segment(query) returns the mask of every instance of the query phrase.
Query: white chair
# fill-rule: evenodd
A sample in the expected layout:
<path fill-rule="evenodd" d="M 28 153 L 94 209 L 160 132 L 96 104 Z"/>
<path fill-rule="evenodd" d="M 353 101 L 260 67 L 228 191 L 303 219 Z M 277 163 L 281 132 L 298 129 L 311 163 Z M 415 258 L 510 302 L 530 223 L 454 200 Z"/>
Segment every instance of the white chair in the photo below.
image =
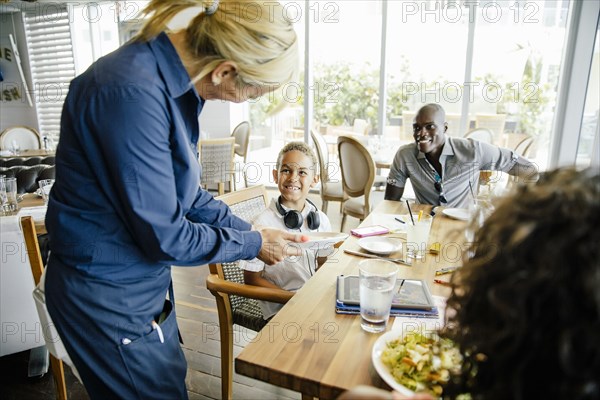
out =
<path fill-rule="evenodd" d="M 475 128 L 486 128 L 490 130 L 493 134 L 493 143 L 501 143 L 504 132 L 506 120 L 506 114 L 475 114 Z"/>
<path fill-rule="evenodd" d="M 355 133 L 363 135 L 368 135 L 369 125 L 368 121 L 363 119 L 354 119 L 353 124 L 353 129 L 352 129 Z"/>
<path fill-rule="evenodd" d="M 459 137 L 463 136 L 460 132 L 461 114 L 453 113 L 446 113 L 446 122 L 448 125 L 448 134 L 451 136 L 455 137 Z"/>
<path fill-rule="evenodd" d="M 361 221 L 367 217 L 371 210 L 371 206 L 369 201 L 371 190 L 375 180 L 376 170 L 376 166 L 368 149 L 355 138 L 348 136 L 340 136 L 338 139 L 338 151 L 340 159 L 340 165 L 342 176 L 342 182 L 344 197 L 345 200 L 342 209 L 342 214 L 341 231 L 343 232 L 346 216 L 349 215 L 359 219 Z"/>
<path fill-rule="evenodd" d="M 469 138 L 482 142 L 493 144 L 494 139 L 493 138 L 493 132 L 486 128 L 476 128 L 464 134 L 464 138 Z"/>
<path fill-rule="evenodd" d="M 229 182 L 229 189 L 233 188 L 232 184 L 234 171 L 234 155 L 235 137 L 229 137 L 227 138 L 200 140 L 198 144 L 200 161 L 202 168 L 201 181 L 201 185 L 207 189 L 209 184 L 218 184 L 218 195 L 224 195 L 224 183 Z"/>
<path fill-rule="evenodd" d="M 244 171 L 244 167 L 246 162 L 250 136 L 250 125 L 248 121 L 244 121 L 237 125 L 234 129 L 231 135 L 235 139 L 234 154 L 242 158 L 244 164 L 240 167 L 244 180 L 244 184 L 247 188 L 247 180 L 246 175 Z M 234 190 L 236 190 L 237 178 L 237 173 L 238 169 L 236 164 L 234 175 Z"/>
<path fill-rule="evenodd" d="M 327 214 L 328 201 L 340 201 L 340 211 L 342 211 L 343 199 L 344 201 L 342 183 L 339 181 L 330 180 L 329 173 L 329 156 L 327 144 L 324 137 L 322 135 L 311 130 L 311 136 L 314 143 L 319 163 L 320 182 L 322 205 L 322 211 Z"/>
<path fill-rule="evenodd" d="M 5 149 L 13 150 L 16 144 L 17 150 L 37 149 L 41 149 L 41 136 L 35 129 L 24 126 L 14 126 L 5 129 L 0 135 L 0 150 L 7 150 Z"/>
<path fill-rule="evenodd" d="M 405 139 L 412 140 L 413 134 L 413 124 L 416 118 L 417 112 L 413 111 L 409 111 L 405 110 L 402 114 L 402 133 Z"/>
<path fill-rule="evenodd" d="M 532 136 L 528 135 L 522 139 L 514 148 L 514 151 L 518 154 L 524 157 L 528 157 L 531 151 L 534 140 Z"/>

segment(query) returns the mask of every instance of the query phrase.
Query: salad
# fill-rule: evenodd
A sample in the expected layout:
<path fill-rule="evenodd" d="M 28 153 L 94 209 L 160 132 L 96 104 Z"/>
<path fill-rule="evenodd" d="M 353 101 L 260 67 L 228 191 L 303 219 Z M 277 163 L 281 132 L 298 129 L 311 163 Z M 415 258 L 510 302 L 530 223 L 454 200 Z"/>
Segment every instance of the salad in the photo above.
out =
<path fill-rule="evenodd" d="M 426 392 L 439 397 L 443 391 L 443 385 L 449 381 L 451 372 L 459 372 L 462 361 L 462 357 L 458 349 L 450 340 L 426 336 L 420 333 L 410 333 L 401 338 L 387 342 L 386 347 L 381 356 L 381 361 L 390 369 L 390 373 L 398 383 L 416 392 Z"/>

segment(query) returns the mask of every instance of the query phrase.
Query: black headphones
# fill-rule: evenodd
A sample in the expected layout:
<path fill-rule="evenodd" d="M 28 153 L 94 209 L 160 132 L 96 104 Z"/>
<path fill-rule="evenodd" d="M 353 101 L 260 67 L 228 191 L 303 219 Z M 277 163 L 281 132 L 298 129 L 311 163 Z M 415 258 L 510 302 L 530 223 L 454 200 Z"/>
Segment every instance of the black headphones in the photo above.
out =
<path fill-rule="evenodd" d="M 302 227 L 304 220 L 302 215 L 298 210 L 293 210 L 285 211 L 281 203 L 281 196 L 279 196 L 276 205 L 277 210 L 283 217 L 284 223 L 287 228 L 292 229 L 299 229 Z M 314 211 L 310 211 L 307 216 L 307 220 L 308 228 L 312 230 L 318 229 L 320 225 L 320 219 L 317 208 L 314 203 L 307 198 L 306 200 L 314 209 Z"/>

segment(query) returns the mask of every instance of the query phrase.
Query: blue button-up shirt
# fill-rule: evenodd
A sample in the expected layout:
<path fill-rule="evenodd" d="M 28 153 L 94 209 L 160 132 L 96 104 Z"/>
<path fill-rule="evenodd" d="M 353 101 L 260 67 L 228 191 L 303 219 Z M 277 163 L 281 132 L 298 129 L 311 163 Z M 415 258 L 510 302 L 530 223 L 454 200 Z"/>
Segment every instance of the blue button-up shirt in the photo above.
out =
<path fill-rule="evenodd" d="M 200 188 L 200 168 L 197 156 L 197 143 L 199 135 L 198 117 L 204 102 L 198 95 L 179 57 L 165 33 L 150 42 L 134 42 L 101 59 L 80 76 L 73 80 L 62 112 L 60 141 L 57 149 L 56 178 L 48 208 L 46 225 L 51 238 L 51 268 L 53 263 L 76 269 L 89 276 L 105 279 L 124 279 L 144 276 L 154 269 L 171 265 L 195 265 L 256 258 L 261 245 L 260 233 L 250 230 L 251 225 L 233 215 L 225 205 Z"/>

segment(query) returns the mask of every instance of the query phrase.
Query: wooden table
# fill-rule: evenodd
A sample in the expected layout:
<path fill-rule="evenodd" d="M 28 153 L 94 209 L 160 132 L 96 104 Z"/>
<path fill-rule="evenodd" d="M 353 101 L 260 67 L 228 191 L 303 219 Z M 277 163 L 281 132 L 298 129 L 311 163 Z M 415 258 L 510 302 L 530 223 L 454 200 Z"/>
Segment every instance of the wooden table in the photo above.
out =
<path fill-rule="evenodd" d="M 268 324 L 234 361 L 237 373 L 300 392 L 304 398 L 317 397 L 323 399 L 333 399 L 346 390 L 360 384 L 388 388 L 386 384 L 380 379 L 371 363 L 371 350 L 375 341 L 380 335 L 367 333 L 360 328 L 360 315 L 339 315 L 334 312 L 336 277 L 341 274 L 358 275 L 358 263 L 362 258 L 343 253 L 343 249 L 360 250 L 355 237 L 350 236 L 341 247 Z M 429 243 L 440 242 L 442 251 L 437 255 L 427 254 L 426 258 L 409 266 L 399 265 L 399 277 L 424 279 L 429 285 L 432 294 L 448 297 L 450 288 L 433 283 L 436 269 L 461 264 L 461 257 L 465 242 L 463 233 L 465 222 L 450 219 L 441 213 L 440 207 L 432 225 Z M 371 225 L 376 214 L 407 214 L 404 202 L 382 201 L 360 226 Z M 416 206 L 413 212 L 423 209 L 427 213 L 432 206 Z M 401 238 L 405 238 L 405 234 L 391 234 Z M 449 274 L 438 278 L 448 280 Z M 387 329 L 394 323 L 391 319 Z"/>
<path fill-rule="evenodd" d="M 45 205 L 43 199 L 34 193 L 27 193 L 23 195 L 23 200 L 20 202 L 18 204 L 19 209 L 30 207 L 36 207 Z M 39 235 L 47 233 L 44 220 L 38 220 L 34 220 L 37 234 Z"/>

